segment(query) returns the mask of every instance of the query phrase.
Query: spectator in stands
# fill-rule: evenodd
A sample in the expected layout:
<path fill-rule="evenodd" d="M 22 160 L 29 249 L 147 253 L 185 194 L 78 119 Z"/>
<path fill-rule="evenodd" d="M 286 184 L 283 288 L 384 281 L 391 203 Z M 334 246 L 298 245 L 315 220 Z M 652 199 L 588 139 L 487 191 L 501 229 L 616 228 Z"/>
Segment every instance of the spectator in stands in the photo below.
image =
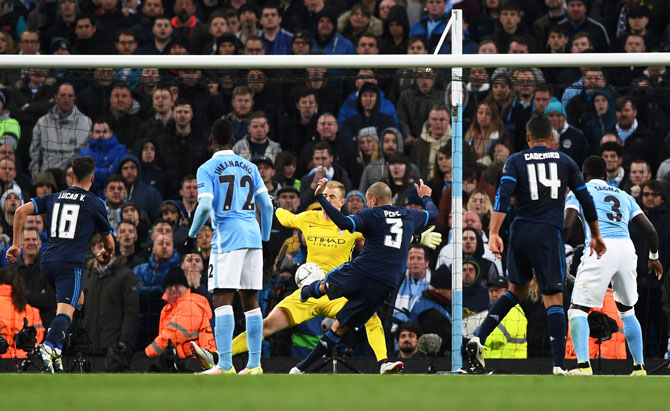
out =
<path fill-rule="evenodd" d="M 231 104 L 233 110 L 223 118 L 230 122 L 233 128 L 233 134 L 236 142 L 242 140 L 248 132 L 249 117 L 253 111 L 254 108 L 252 91 L 246 86 L 236 86 L 233 90 Z"/>
<path fill-rule="evenodd" d="M 99 3 L 99 7 L 94 11 L 94 23 L 96 27 L 96 31 L 99 37 L 98 50 L 102 50 L 106 54 L 111 54 L 114 49 L 114 44 L 116 33 L 122 28 L 132 24 L 132 18 L 125 17 L 118 7 L 118 0 L 104 0 Z"/>
<path fill-rule="evenodd" d="M 446 189 L 451 187 L 452 157 L 451 148 L 447 146 L 444 146 L 439 149 L 435 159 L 435 163 L 433 169 L 433 173 L 427 184 L 431 187 L 432 191 L 431 197 L 435 204 L 439 204 L 442 196 Z"/>
<path fill-rule="evenodd" d="M 550 120 L 553 128 L 557 130 L 559 134 L 559 149 L 570 156 L 577 164 L 580 168 L 590 149 L 589 146 L 582 132 L 576 128 L 569 125 L 566 119 L 567 115 L 563 106 L 558 99 L 553 98 L 545 110 L 545 114 Z"/>
<path fill-rule="evenodd" d="M 444 100 L 445 90 L 435 87 L 437 71 L 430 68 L 416 68 L 414 71 L 416 78 L 413 87 L 403 90 L 397 104 L 397 115 L 400 130 L 405 137 L 404 143 L 411 148 L 412 145 L 421 133 L 424 124 L 432 107 Z"/>
<path fill-rule="evenodd" d="M 447 144 L 451 137 L 450 115 L 446 107 L 442 103 L 432 107 L 427 120 L 424 124 L 419 138 L 414 143 L 411 152 L 411 160 L 419 169 L 422 177 L 426 182 L 431 175 L 439 148 Z"/>
<path fill-rule="evenodd" d="M 401 322 L 409 321 L 409 316 L 407 312 L 411 312 L 414 306 L 420 298 L 422 294 L 429 286 L 431 279 L 431 271 L 429 267 L 429 258 L 427 250 L 420 245 L 412 244 L 409 248 L 407 258 L 407 269 L 404 278 L 397 291 L 394 301 L 395 311 L 392 313 L 394 318 Z M 392 327 L 394 332 L 397 327 Z"/>
<path fill-rule="evenodd" d="M 452 326 L 451 321 L 452 287 L 451 280 L 452 274 L 450 268 L 443 266 L 433 271 L 428 287 L 422 292 L 420 297 L 412 307 L 410 317 L 410 321 L 419 324 L 424 333 L 429 334 L 436 334 L 442 338 L 442 342 L 438 356 L 445 356 L 451 345 L 451 334 Z"/>
<path fill-rule="evenodd" d="M 300 189 L 300 180 L 296 174 L 297 159 L 291 151 L 282 151 L 277 156 L 275 160 L 275 177 L 281 187 L 292 187 L 299 191 Z"/>
<path fill-rule="evenodd" d="M 212 246 L 213 230 L 210 225 L 205 225 L 201 230 L 196 238 L 196 242 L 199 252 L 199 253 L 202 258 L 204 267 L 209 267 L 209 258 L 211 254 L 211 250 Z"/>
<path fill-rule="evenodd" d="M 178 205 L 183 216 L 185 225 L 189 228 L 193 220 L 194 212 L 198 203 L 198 198 L 197 181 L 195 175 L 186 175 L 181 179 L 179 191 L 180 200 L 178 201 Z"/>
<path fill-rule="evenodd" d="M 541 50 L 544 50 L 552 34 L 551 29 L 552 26 L 556 26 L 565 16 L 565 0 L 546 0 L 544 1 L 547 11 L 547 13 L 533 22 L 532 29 L 533 35 Z M 567 44 L 567 35 L 566 35 L 565 41 Z M 551 45 L 550 48 L 554 49 Z"/>
<path fill-rule="evenodd" d="M 487 310 L 489 304 L 488 291 L 485 285 L 486 278 L 482 279 L 480 275 L 481 271 L 478 263 L 474 258 L 467 257 L 463 259 L 463 301 L 464 317 Z"/>
<path fill-rule="evenodd" d="M 313 40 L 312 50 L 322 50 L 326 55 L 339 54 L 355 54 L 353 43 L 348 39 L 337 32 L 336 28 L 337 20 L 337 16 L 334 10 L 327 8 L 323 8 L 315 15 L 316 25 L 316 34 Z M 311 8 L 308 5 L 308 10 Z"/>
<path fill-rule="evenodd" d="M 293 38 L 293 34 L 281 27 L 283 12 L 283 8 L 279 6 L 279 3 L 265 3 L 261 9 L 261 14 L 260 23 L 263 29 L 259 36 L 263 39 L 265 50 L 265 54 L 272 55 L 284 55 L 291 54 L 291 45 Z"/>
<path fill-rule="evenodd" d="M 521 9 L 519 3 L 514 0 L 506 0 L 501 3 L 499 11 L 499 24 L 493 34 L 490 38 L 495 41 L 500 53 L 508 53 L 510 47 L 510 43 L 517 37 L 525 36 L 528 37 L 527 29 L 521 24 Z M 535 49 L 532 39 L 528 39 L 528 49 Z"/>
<path fill-rule="evenodd" d="M 303 87 L 297 92 L 295 109 L 288 110 L 288 114 L 280 126 L 281 132 L 279 143 L 284 150 L 288 150 L 297 153 L 314 137 L 316 132 L 317 114 L 319 110 L 319 106 L 317 102 L 317 92 L 313 89 Z"/>
<path fill-rule="evenodd" d="M 270 126 L 266 114 L 260 110 L 251 114 L 249 118 L 248 134 L 241 140 L 236 143 L 233 147 L 233 152 L 242 157 L 248 160 L 255 156 L 269 157 L 274 163 L 274 160 L 281 150 L 280 145 L 267 137 L 270 130 Z"/>
<path fill-rule="evenodd" d="M 381 103 L 382 97 L 378 86 L 374 83 L 364 83 L 359 90 L 356 102 L 356 114 L 349 117 L 342 123 L 340 135 L 345 138 L 352 138 L 358 135 L 359 131 L 366 127 L 374 127 L 380 130 L 390 127 L 396 127 L 396 122 L 393 116 L 384 113 L 381 109 Z"/>
<path fill-rule="evenodd" d="M 514 93 L 516 96 L 508 107 L 503 111 L 502 115 L 506 129 L 515 151 L 520 151 L 527 148 L 526 135 L 526 124 L 534 110 L 533 101 L 537 80 L 532 69 L 521 69 L 517 68 L 512 71 L 512 77 Z"/>
<path fill-rule="evenodd" d="M 611 90 L 596 90 L 592 92 L 590 107 L 594 116 L 585 122 L 582 129 L 592 152 L 597 151 L 601 139 L 604 134 L 610 130 L 614 129 L 616 125 L 616 117 L 614 103 L 614 99 Z M 571 100 L 569 108 L 573 101 Z M 576 98 L 572 100 L 578 100 Z"/>
<path fill-rule="evenodd" d="M 156 136 L 156 147 L 161 166 L 168 179 L 168 190 L 164 193 L 166 197 L 175 197 L 179 188 L 178 184 L 185 175 L 196 173 L 199 166 L 207 160 L 208 156 L 207 144 L 205 136 L 198 134 L 198 129 L 195 128 L 196 124 L 193 120 L 193 110 L 191 105 L 187 100 L 178 99 L 174 105 L 173 112 L 174 122 L 170 121 L 164 132 Z"/>
<path fill-rule="evenodd" d="M 272 159 L 268 157 L 264 156 L 253 156 L 250 161 L 254 163 L 258 168 L 262 179 L 268 191 L 269 195 L 276 197 L 276 193 L 280 187 L 278 183 L 274 178 L 275 173 L 274 170 L 274 163 Z"/>
<path fill-rule="evenodd" d="M 426 14 L 418 21 L 412 25 L 409 32 L 409 36 L 412 37 L 419 35 L 425 36 L 427 40 L 428 48 L 429 53 L 433 53 L 436 47 L 450 17 L 450 11 L 451 3 L 448 3 L 444 0 L 427 0 L 426 5 Z"/>
<path fill-rule="evenodd" d="M 316 134 L 316 138 L 303 146 L 300 152 L 296 172 L 298 176 L 304 175 L 310 168 L 310 164 L 312 160 L 314 148 L 319 142 L 324 141 L 330 145 L 334 157 L 333 161 L 337 163 L 349 173 L 353 170 L 354 159 L 352 155 L 354 151 L 353 140 L 348 139 L 338 136 L 339 129 L 338 124 L 333 114 L 329 112 L 325 112 L 317 118 Z"/>
<path fill-rule="evenodd" d="M 0 270 L 0 336 L 7 342 L 8 346 L 7 351 L 0 356 L 3 358 L 26 358 L 27 353 L 23 350 L 17 349 L 14 339 L 15 334 L 19 332 L 24 326 L 24 321 L 28 320 L 26 325 L 35 327 L 37 333 L 35 337 L 35 344 L 44 338 L 45 329 L 41 320 L 38 310 L 32 307 L 27 301 L 25 293 L 25 284 L 22 278 L 11 273 L 9 269 L 4 268 Z"/>
<path fill-rule="evenodd" d="M 59 87 L 55 97 L 56 105 L 37 121 L 33 133 L 30 149 L 31 160 L 30 169 L 32 176 L 50 168 L 61 168 L 77 154 L 86 145 L 88 132 L 91 128 L 91 120 L 79 110 L 75 104 L 75 92 L 72 85 L 65 83 Z"/>
<path fill-rule="evenodd" d="M 82 15 L 76 16 L 74 32 L 75 36 L 72 40 L 73 54 L 78 54 L 87 55 L 99 53 L 101 45 L 100 40 L 100 35 L 98 35 L 96 27 L 92 17 L 83 13 Z"/>
<path fill-rule="evenodd" d="M 253 94 L 253 106 L 256 111 L 264 111 L 267 117 L 268 123 L 271 127 L 269 137 L 278 142 L 280 130 L 279 131 L 280 102 L 285 99 L 283 98 L 280 86 L 278 82 L 268 78 L 265 71 L 255 69 L 247 71 L 247 85 Z"/>
<path fill-rule="evenodd" d="M 490 164 L 493 160 L 487 156 L 491 147 L 499 141 L 507 141 L 509 137 L 495 105 L 487 101 L 482 101 L 477 107 L 476 115 L 465 134 L 464 139 L 467 144 L 471 147 L 478 161 L 486 165 Z"/>
<path fill-rule="evenodd" d="M 622 186 L 621 188 L 636 198 L 640 198 L 641 188 L 647 181 L 651 180 L 652 174 L 650 165 L 645 160 L 634 159 L 631 163 L 628 178 Z"/>
<path fill-rule="evenodd" d="M 153 41 L 137 49 L 136 54 L 143 55 L 155 55 L 164 54 L 173 34 L 173 29 L 170 20 L 167 16 L 159 16 L 154 19 L 151 31 Z"/>
<path fill-rule="evenodd" d="M 355 159 L 356 160 L 355 165 L 352 171 L 352 182 L 354 187 L 359 185 L 363 171 L 371 162 L 378 160 L 382 156 L 380 146 L 379 138 L 375 127 L 365 127 L 360 129 L 356 137 L 357 151 Z"/>
<path fill-rule="evenodd" d="M 610 47 L 610 41 L 606 31 L 602 24 L 594 20 L 587 16 L 588 8 L 588 0 L 567 0 L 567 16 L 559 24 L 563 26 L 567 29 L 570 38 L 579 31 L 585 31 L 589 33 L 593 47 L 596 52 L 608 52 Z"/>
<path fill-rule="evenodd" d="M 79 156 L 92 156 L 95 160 L 95 166 L 94 181 L 92 189 L 100 195 L 107 179 L 111 174 L 115 173 L 122 158 L 127 152 L 126 146 L 119 143 L 108 123 L 104 119 L 94 120 L 91 128 L 89 145 L 79 152 Z"/>
<path fill-rule="evenodd" d="M 214 54 L 218 54 L 218 41 L 225 33 L 236 39 L 233 33 L 229 33 L 228 24 L 222 12 L 218 11 L 214 11 L 213 13 L 209 14 L 207 18 L 203 19 L 198 18 L 203 21 L 208 20 L 208 31 L 210 35 L 207 39 L 209 41 L 202 45 L 198 45 L 202 48 L 196 50 L 201 54 L 209 55 Z"/>
<path fill-rule="evenodd" d="M 30 186 L 27 181 L 21 181 L 17 180 L 17 170 L 14 161 L 9 158 L 0 159 L 0 192 L 4 193 L 6 191 L 11 189 L 21 193 L 22 198 L 29 198 Z"/>
<path fill-rule="evenodd" d="M 138 132 L 138 138 L 155 137 L 165 132 L 173 126 L 174 118 L 174 97 L 168 88 L 163 86 L 157 86 L 152 92 L 151 99 L 152 109 L 150 110 L 153 115 L 142 124 Z M 145 84 L 143 81 L 141 84 Z"/>
<path fill-rule="evenodd" d="M 382 131 L 381 136 L 381 156 L 364 167 L 362 176 L 360 180 L 359 189 L 362 192 L 366 192 L 369 187 L 376 182 L 381 181 L 386 181 L 389 176 L 389 163 L 390 159 L 394 154 L 403 153 L 403 140 L 402 135 L 398 129 L 391 127 Z M 407 175 L 414 181 L 418 181 L 420 177 L 419 170 L 413 163 L 408 163 Z"/>
<path fill-rule="evenodd" d="M 140 247 L 138 247 L 138 228 L 133 221 L 123 219 L 118 225 L 116 237 L 119 245 L 117 249 L 117 256 L 126 259 L 123 263 L 127 268 L 131 269 L 147 261 Z"/>
<path fill-rule="evenodd" d="M 58 191 L 58 186 L 55 177 L 51 171 L 47 171 L 36 174 L 33 183 L 31 191 L 31 197 L 39 197 L 48 194 L 54 193 Z"/>
<path fill-rule="evenodd" d="M 394 358 L 402 359 L 415 358 L 420 358 L 426 355 L 418 350 L 418 338 L 422 335 L 421 328 L 418 324 L 411 322 L 404 322 L 398 326 L 395 333 L 398 350 L 391 356 Z"/>
<path fill-rule="evenodd" d="M 114 79 L 114 70 L 110 68 L 96 68 L 93 72 L 93 82 L 76 97 L 82 112 L 92 118 L 96 119 L 108 115 L 110 111 L 110 100 Z"/>
<path fill-rule="evenodd" d="M 201 255 L 195 252 L 193 253 L 184 255 L 182 259 L 181 267 L 184 272 L 188 282 L 188 284 L 192 291 L 203 296 L 211 301 L 212 294 L 208 292 L 208 287 L 207 272 L 203 263 L 203 259 Z"/>
<path fill-rule="evenodd" d="M 110 126 L 115 132 L 118 141 L 126 146 L 128 150 L 132 150 L 135 146 L 139 130 L 142 122 L 136 114 L 138 107 L 134 109 L 132 95 L 129 87 L 124 82 L 117 82 L 112 86 L 109 101 L 111 114 L 106 116 L 106 120 Z"/>
<path fill-rule="evenodd" d="M 411 88 L 415 82 L 415 73 L 413 68 L 401 68 L 396 70 L 394 75 L 388 97 L 393 104 L 397 103 L 402 92 L 407 89 Z M 409 37 L 408 44 L 407 54 L 427 54 L 427 44 L 424 36 L 418 35 L 418 36 Z"/>
<path fill-rule="evenodd" d="M 123 179 L 119 174 L 114 174 L 109 176 L 104 186 L 103 194 L 107 211 L 107 215 L 114 234 L 116 235 L 117 228 L 122 218 L 121 213 L 121 206 L 125 203 L 127 192 Z"/>
<path fill-rule="evenodd" d="M 244 46 L 247 42 L 252 37 L 258 37 L 259 33 L 258 26 L 258 10 L 255 4 L 251 2 L 245 2 L 242 6 L 238 8 L 238 15 L 240 30 L 237 34 L 237 36 Z M 263 47 L 260 48 L 264 51 Z"/>
<path fill-rule="evenodd" d="M 180 256 L 174 248 L 174 242 L 171 234 L 160 234 L 154 239 L 152 251 L 147 262 L 136 266 L 133 270 L 137 278 L 139 286 L 139 315 L 136 328 L 137 332 L 137 346 L 142 347 L 147 345 L 158 333 L 160 311 L 164 303 L 161 298 L 165 290 L 163 285 L 168 272 L 172 267 L 178 267 L 181 262 Z"/>
<path fill-rule="evenodd" d="M 622 165 L 624 148 L 621 144 L 614 142 L 607 142 L 600 145 L 600 155 L 606 160 L 607 178 L 607 184 L 614 187 L 619 187 L 626 178 L 626 172 Z"/>
<path fill-rule="evenodd" d="M 658 136 L 637 120 L 638 115 L 637 104 L 631 96 L 625 95 L 617 98 L 615 105 L 617 122 L 616 127 L 617 134 L 624 143 L 624 164 L 629 164 L 631 159 L 644 159 L 649 162 L 655 170 L 660 162 L 658 147 L 662 145 L 660 136 Z"/>
<path fill-rule="evenodd" d="M 2 211 L 2 217 L 1 221 L 2 227 L 2 232 L 8 235 L 12 240 L 13 234 L 14 215 L 16 210 L 25 202 L 21 197 L 20 191 L 16 191 L 11 189 L 4 192 L 0 198 L 0 211 Z"/>
<path fill-rule="evenodd" d="M 338 19 L 338 32 L 348 39 L 354 44 L 358 44 L 363 35 L 380 36 L 383 30 L 382 21 L 372 15 L 372 11 L 367 8 L 363 3 L 357 3 L 350 10 L 342 14 Z"/>
<path fill-rule="evenodd" d="M 101 356 L 106 354 L 108 348 L 118 343 L 122 344 L 129 348 L 133 346 L 135 339 L 135 325 L 138 315 L 139 303 L 137 278 L 126 264 L 126 260 L 123 256 L 106 259 L 100 258 L 100 252 L 103 247 L 102 237 L 97 233 L 91 240 L 91 252 L 95 257 L 89 261 L 82 280 L 82 289 L 86 297 L 85 314 L 83 318 L 83 326 L 90 340 L 90 354 Z"/>
<path fill-rule="evenodd" d="M 365 208 L 367 208 L 367 202 L 364 194 L 358 190 L 352 190 L 346 194 L 344 209 L 347 215 L 352 215 Z"/>
<path fill-rule="evenodd" d="M 190 45 L 189 49 L 195 52 L 199 51 L 206 42 L 209 36 L 207 27 L 195 17 L 196 8 L 194 0 L 176 0 L 173 9 L 175 17 L 171 20 L 175 35 L 188 39 Z"/>
<path fill-rule="evenodd" d="M 359 114 L 357 106 L 363 86 L 368 83 L 378 84 L 377 76 L 374 70 L 370 69 L 360 69 L 356 77 L 355 86 L 357 91 L 351 93 L 339 109 L 338 120 L 338 124 L 341 128 L 346 120 L 350 117 Z M 397 119 L 396 110 L 392 102 L 386 99 L 382 90 L 378 89 L 379 99 L 378 97 L 379 109 L 381 113 L 389 115 L 393 117 L 394 123 L 397 123 Z"/>
<path fill-rule="evenodd" d="M 381 45 L 380 49 L 383 54 L 407 54 L 408 48 L 408 43 L 410 28 L 409 22 L 406 10 L 403 6 L 394 4 L 396 0 L 385 0 L 380 3 L 380 18 L 382 6 L 385 3 L 394 5 L 388 10 L 388 17 L 382 18 L 383 22 L 383 34 L 381 40 Z"/>
<path fill-rule="evenodd" d="M 414 184 L 419 181 L 413 178 L 411 165 L 413 165 L 404 154 L 399 152 L 391 155 L 388 162 L 389 171 L 385 181 L 391 189 L 392 197 L 392 204 L 400 207 L 406 205 L 408 192 L 414 189 Z"/>
<path fill-rule="evenodd" d="M 161 298 L 167 303 L 160 312 L 160 323 L 157 337 L 143 350 L 148 357 L 155 357 L 164 352 L 170 340 L 176 349 L 179 358 L 186 358 L 194 356 L 195 350 L 194 346 L 202 352 L 207 351 L 206 369 L 216 365 L 215 359 L 219 357 L 214 355 L 216 351 L 216 345 L 210 321 L 213 316 L 208 299 L 198 294 L 192 293 L 184 271 L 179 267 L 174 267 L 166 274 L 163 284 L 165 291 Z M 198 336 L 194 340 L 191 336 Z"/>
<path fill-rule="evenodd" d="M 294 35 L 291 45 L 291 54 L 298 55 L 307 55 L 311 53 L 312 47 L 312 35 L 310 31 L 296 31 Z"/>
<path fill-rule="evenodd" d="M 140 163 L 136 156 L 128 154 L 122 158 L 117 173 L 121 174 L 128 194 L 126 200 L 134 202 L 141 210 L 148 214 L 151 221 L 155 220 L 158 216 L 162 198 L 161 193 L 154 188 L 142 182 L 139 175 Z"/>
<path fill-rule="evenodd" d="M 319 180 L 324 177 L 330 180 L 338 181 L 343 184 L 347 192 L 351 190 L 352 186 L 349 176 L 345 170 L 334 159 L 332 148 L 327 141 L 321 141 L 314 146 L 311 164 L 313 168 L 301 178 L 301 202 L 302 211 L 315 201 L 314 196 L 314 191 Z"/>
<path fill-rule="evenodd" d="M 53 289 L 46 279 L 42 275 L 40 267 L 42 241 L 38 230 L 34 227 L 25 226 L 23 232 L 23 237 L 22 254 L 18 260 L 9 266 L 12 272 L 22 277 L 25 285 L 25 296 L 28 303 L 39 311 L 43 324 L 54 319 L 56 311 L 56 297 Z"/>
<path fill-rule="evenodd" d="M 143 182 L 153 187 L 160 192 L 163 193 L 167 192 L 168 188 L 168 183 L 167 174 L 157 165 L 159 164 L 157 152 L 157 145 L 155 140 L 151 138 L 147 138 L 139 141 L 137 145 L 136 156 L 141 160 L 141 178 Z"/>

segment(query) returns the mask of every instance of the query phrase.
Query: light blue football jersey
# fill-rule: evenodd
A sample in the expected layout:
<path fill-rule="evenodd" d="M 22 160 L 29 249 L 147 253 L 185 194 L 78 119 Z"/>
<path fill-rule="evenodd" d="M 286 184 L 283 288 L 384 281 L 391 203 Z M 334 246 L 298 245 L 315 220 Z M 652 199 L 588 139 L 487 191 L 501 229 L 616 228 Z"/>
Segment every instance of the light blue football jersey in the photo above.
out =
<path fill-rule="evenodd" d="M 586 183 L 587 188 L 593 199 L 597 213 L 600 232 L 603 238 L 630 238 L 628 224 L 633 218 L 642 212 L 634 198 L 624 191 L 609 185 L 604 180 L 593 179 Z M 586 239 L 587 246 L 591 237 L 590 230 L 584 222 L 583 211 L 578 201 L 571 191 L 566 200 L 566 208 L 572 208 L 579 211 L 584 228 Z"/>
<path fill-rule="evenodd" d="M 221 254 L 232 250 L 248 248 L 257 249 L 262 247 L 260 227 L 256 217 L 256 196 L 267 191 L 256 165 L 237 155 L 231 150 L 223 150 L 215 153 L 212 158 L 199 167 L 197 172 L 198 194 L 198 199 L 209 197 L 213 198 L 212 207 L 210 214 L 213 229 L 212 252 Z"/>

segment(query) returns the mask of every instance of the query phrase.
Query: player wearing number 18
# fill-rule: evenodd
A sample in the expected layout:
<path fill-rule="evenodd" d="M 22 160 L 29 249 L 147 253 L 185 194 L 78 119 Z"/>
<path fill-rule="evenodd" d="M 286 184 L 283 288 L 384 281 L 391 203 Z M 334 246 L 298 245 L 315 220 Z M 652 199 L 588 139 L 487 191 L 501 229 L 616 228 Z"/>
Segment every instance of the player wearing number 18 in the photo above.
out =
<path fill-rule="evenodd" d="M 552 137 L 552 128 L 549 119 L 541 114 L 534 114 L 526 125 L 526 138 L 530 148 L 514 154 L 507 159 L 495 199 L 489 234 L 489 248 L 499 258 L 503 250 L 503 242 L 498 232 L 507 212 L 511 195 L 516 195 L 516 213 L 510 229 L 507 265 L 510 288 L 491 308 L 487 316 L 466 346 L 470 366 L 476 370 L 484 367 L 483 353 L 485 340 L 509 311 L 527 295 L 529 283 L 535 274 L 541 289 L 548 319 L 548 327 L 554 363 L 553 374 L 566 374 L 564 357 L 566 336 L 566 323 L 563 305 L 563 291 L 565 284 L 565 260 L 562 236 L 565 195 L 568 187 L 572 190 L 581 205 L 592 234 L 590 250 L 600 257 L 607 249 L 600 234 L 594 202 L 586 187 L 584 180 L 576 163 L 567 155 L 549 148 Z"/>
<path fill-rule="evenodd" d="M 27 215 L 46 213 L 48 232 L 48 244 L 41 258 L 41 272 L 56 291 L 57 301 L 57 314 L 49 326 L 47 336 L 40 348 L 44 371 L 54 373 L 54 361 L 59 357 L 63 342 L 71 323 L 74 310 L 81 308 L 83 294 L 81 290 L 82 276 L 85 266 L 84 256 L 89 239 L 96 231 L 103 235 L 104 248 L 99 255 L 102 260 L 109 261 L 114 251 L 114 242 L 104 203 L 99 197 L 89 191 L 94 179 L 95 163 L 93 157 L 83 156 L 74 159 L 72 165 L 74 185 L 67 190 L 33 199 L 19 208 L 15 214 L 13 243 L 6 255 L 9 262 L 14 263 L 19 256 L 21 251 L 17 244 L 21 244 L 24 225 Z"/>

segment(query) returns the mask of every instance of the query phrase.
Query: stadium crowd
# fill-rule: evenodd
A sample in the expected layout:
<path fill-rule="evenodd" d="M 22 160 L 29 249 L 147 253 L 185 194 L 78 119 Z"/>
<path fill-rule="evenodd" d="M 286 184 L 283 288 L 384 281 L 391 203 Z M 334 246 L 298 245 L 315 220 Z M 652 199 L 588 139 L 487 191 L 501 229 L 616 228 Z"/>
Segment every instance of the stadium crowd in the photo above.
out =
<path fill-rule="evenodd" d="M 93 250 L 103 245 L 99 235 L 91 240 L 91 260 L 84 276 L 85 307 L 74 327 L 83 330 L 90 355 L 105 355 L 110 348 L 158 355 L 171 339 L 183 357 L 192 354 L 180 346 L 194 339 L 212 352 L 211 309 L 200 296 L 207 298 L 207 270 L 213 230 L 206 226 L 197 237 L 199 253 L 183 254 L 183 246 L 197 203 L 196 169 L 210 157 L 208 139 L 212 121 L 223 117 L 233 125 L 236 154 L 254 161 L 278 206 L 295 213 L 315 208 L 314 189 L 322 177 L 341 182 L 348 193 L 343 211 L 352 214 L 367 206 L 364 193 L 371 184 L 382 180 L 391 187 L 395 206 L 424 207 L 412 184 L 420 179 L 429 183 L 440 214 L 437 225 L 445 241 L 435 252 L 414 245 L 407 255 L 407 274 L 383 317 L 389 348 L 401 358 L 417 354 L 417 338 L 422 332 L 443 335 L 442 355 L 451 348 L 451 243 L 451 105 L 444 95 L 451 89 L 448 71 L 430 69 L 180 70 L 137 69 L 50 70 L 30 68 L 0 71 L 0 233 L 0 246 L 11 246 L 14 210 L 31 198 L 72 186 L 71 159 L 84 154 L 96 159 L 94 192 L 104 200 L 117 243 L 117 256 L 109 265 L 95 259 Z M 254 3 L 250 0 L 0 0 L 0 54 L 145 55 L 221 54 L 274 55 L 301 54 L 417 54 L 434 52 L 453 7 L 464 10 L 464 53 L 578 53 L 667 51 L 670 47 L 670 1 L 658 0 L 361 0 L 285 0 Z M 487 247 L 488 225 L 503 164 L 509 155 L 527 148 L 525 123 L 535 111 L 548 115 L 555 130 L 554 148 L 570 155 L 579 166 L 589 154 L 601 155 L 607 161 L 608 183 L 634 195 L 660 235 L 660 261 L 667 270 L 661 281 L 648 273 L 644 234 L 630 227 L 638 258 L 638 312 L 648 358 L 663 357 L 670 348 L 667 325 L 670 318 L 670 211 L 666 205 L 670 171 L 670 74 L 665 67 L 632 67 L 504 68 L 465 70 L 463 202 L 463 237 L 464 335 L 469 336 L 507 286 L 504 261 L 496 260 Z M 18 322 L 4 319 L 14 311 L 35 307 L 46 325 L 54 317 L 55 295 L 39 272 L 40 249 L 48 241 L 43 214 L 26 220 L 22 258 L 16 264 L 0 263 L 21 277 L 2 275 L 0 319 L 3 337 L 11 342 Z M 536 292 L 530 294 L 492 341 L 488 355 L 509 358 L 550 356 L 544 309 Z M 295 287 L 291 276 L 305 257 L 305 241 L 296 229 L 283 227 L 275 217 L 271 239 L 264 247 L 265 287 L 261 296 L 264 315 Z M 275 335 L 265 343 L 265 355 L 302 356 L 319 341 L 320 317 Z M 574 230 L 566 245 L 566 258 L 573 281 L 585 237 Z M 355 332 L 348 345 L 356 356 L 371 354 L 364 337 Z M 10 302 L 12 285 L 25 291 L 25 303 Z M 451 53 L 448 40 L 438 53 Z"/>

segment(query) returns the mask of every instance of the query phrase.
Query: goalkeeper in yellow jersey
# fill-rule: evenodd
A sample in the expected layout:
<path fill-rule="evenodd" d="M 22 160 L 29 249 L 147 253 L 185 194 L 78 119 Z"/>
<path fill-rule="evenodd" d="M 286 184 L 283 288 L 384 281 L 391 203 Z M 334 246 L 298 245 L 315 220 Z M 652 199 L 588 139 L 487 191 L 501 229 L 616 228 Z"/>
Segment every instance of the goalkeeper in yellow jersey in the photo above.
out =
<path fill-rule="evenodd" d="M 300 229 L 304 235 L 307 247 L 307 262 L 316 263 L 326 273 L 351 259 L 352 251 L 357 241 L 363 239 L 361 234 L 340 230 L 322 210 L 306 211 L 297 215 L 279 207 L 275 212 L 279 222 L 284 226 Z M 346 302 L 345 297 L 331 300 L 325 295 L 317 299 L 310 299 L 305 302 L 300 302 L 300 291 L 299 289 L 279 302 L 263 321 L 263 337 L 265 338 L 281 330 L 294 326 L 318 316 L 333 318 Z M 379 317 L 375 314 L 365 325 L 368 341 L 380 365 L 380 373 L 384 374 L 396 371 L 403 363 L 388 362 L 384 331 Z M 339 210 L 345 203 L 345 188 L 340 182 L 329 181 L 323 194 L 333 207 Z M 419 237 L 421 243 L 433 248 L 441 242 L 441 235 L 429 230 Z M 242 333 L 233 339 L 232 354 L 236 355 L 247 351 L 246 334 Z"/>

